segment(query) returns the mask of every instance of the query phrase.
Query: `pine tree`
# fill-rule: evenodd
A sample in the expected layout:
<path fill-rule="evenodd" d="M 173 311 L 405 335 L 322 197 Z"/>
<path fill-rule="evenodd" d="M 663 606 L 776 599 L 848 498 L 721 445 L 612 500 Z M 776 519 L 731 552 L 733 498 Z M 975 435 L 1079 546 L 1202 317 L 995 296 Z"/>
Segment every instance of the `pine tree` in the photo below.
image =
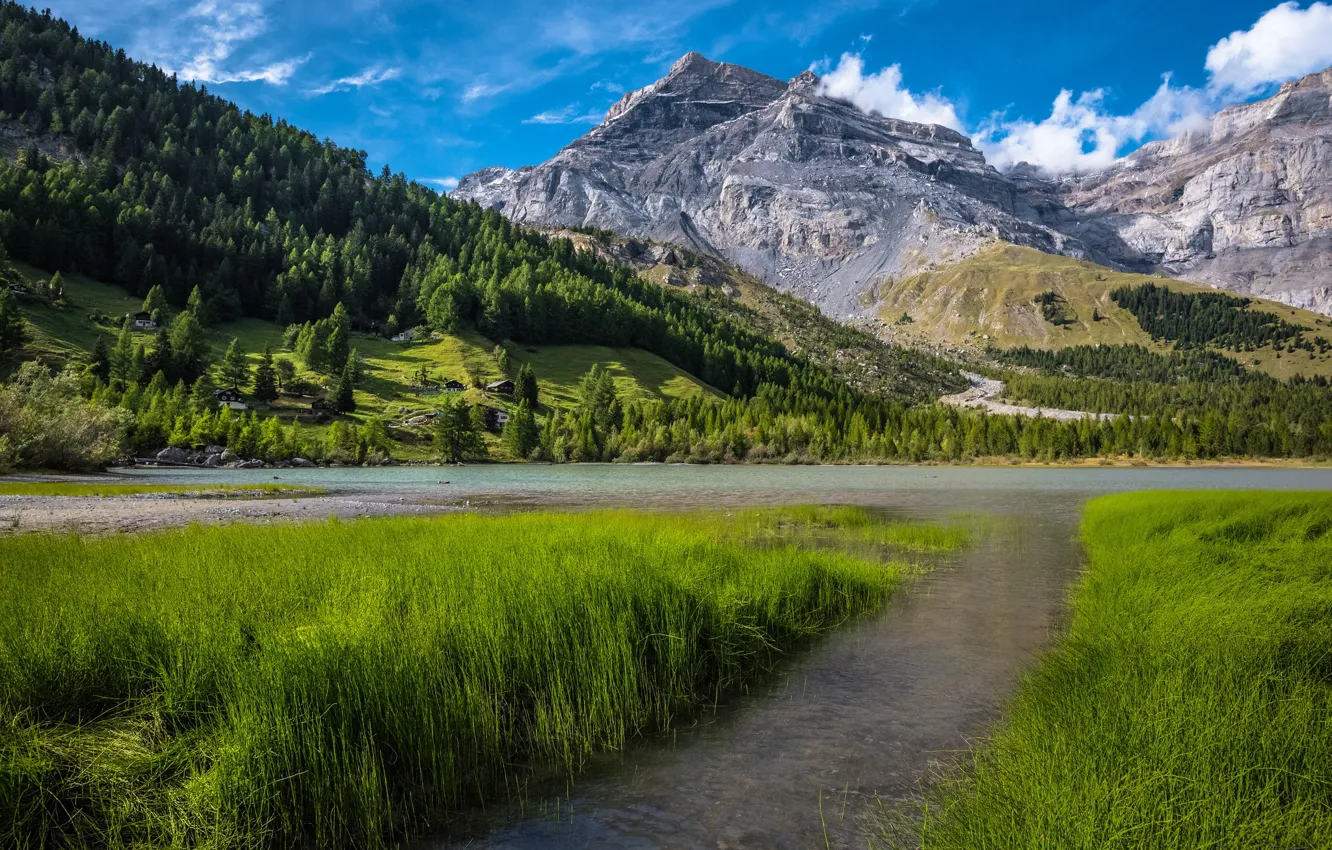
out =
<path fill-rule="evenodd" d="M 110 365 L 110 380 L 123 386 L 137 380 L 137 371 L 134 364 L 134 346 L 132 333 L 129 328 L 128 318 L 123 324 L 116 343 L 111 352 Z"/>
<path fill-rule="evenodd" d="M 285 392 L 290 388 L 296 379 L 296 371 L 294 363 L 290 359 L 285 358 L 278 358 L 275 362 L 275 368 L 278 385 L 280 390 Z"/>
<path fill-rule="evenodd" d="M 46 285 L 46 293 L 47 297 L 53 300 L 63 300 L 64 281 L 60 271 L 57 270 Z"/>
<path fill-rule="evenodd" d="M 243 389 L 250 381 L 250 371 L 245 354 L 241 349 L 238 338 L 233 338 L 228 347 L 222 360 L 220 372 L 223 386 Z"/>
<path fill-rule="evenodd" d="M 484 459 L 487 455 L 483 438 L 474 425 L 471 405 L 460 400 L 446 402 L 441 414 L 437 419 L 432 437 L 432 443 L 441 460 L 446 463 L 454 463 L 477 459 Z"/>
<path fill-rule="evenodd" d="M 530 410 L 536 410 L 539 405 L 539 390 L 533 369 L 530 364 L 524 363 L 519 370 L 515 383 L 515 398 L 528 403 Z"/>
<path fill-rule="evenodd" d="M 350 413 L 356 411 L 356 405 L 354 397 L 356 367 L 349 355 L 340 376 L 337 381 L 333 391 L 333 409 L 340 413 Z"/>
<path fill-rule="evenodd" d="M 172 322 L 170 329 L 170 339 L 175 358 L 174 367 L 176 378 L 191 384 L 208 370 L 209 349 L 203 327 L 194 313 L 189 311 L 179 314 Z"/>
<path fill-rule="evenodd" d="M 169 307 L 160 285 L 152 285 L 148 292 L 141 307 L 142 311 L 149 313 L 153 321 L 160 324 L 164 319 Z"/>
<path fill-rule="evenodd" d="M 165 330 L 159 330 L 154 339 L 153 347 L 144 360 L 142 370 L 139 376 L 140 383 L 147 383 L 160 375 L 169 383 L 174 382 L 175 358 L 169 335 Z"/>
<path fill-rule="evenodd" d="M 263 403 L 270 404 L 278 398 L 277 378 L 270 349 L 266 346 L 259 364 L 254 373 L 254 396 Z"/>
<path fill-rule="evenodd" d="M 206 308 L 200 287 L 196 284 L 193 288 L 186 302 L 186 311 L 194 315 L 201 325 L 208 325 L 209 319 L 206 313 Z"/>
<path fill-rule="evenodd" d="M 27 340 L 26 321 L 21 312 L 17 300 L 9 289 L 0 289 L 0 354 L 6 353 L 21 346 Z"/>
<path fill-rule="evenodd" d="M 533 414 L 526 400 L 522 400 L 504 426 L 502 440 L 506 450 L 510 456 L 520 459 L 529 457 L 539 443 L 540 433 Z"/>
<path fill-rule="evenodd" d="M 89 358 L 87 366 L 87 372 L 99 381 L 104 383 L 109 382 L 111 371 L 111 360 L 109 351 L 104 337 L 99 335 Z"/>
<path fill-rule="evenodd" d="M 350 329 L 350 318 L 346 309 L 342 303 L 338 301 L 329 320 L 327 340 L 325 347 L 326 362 L 330 368 L 334 368 L 347 362 L 350 351 L 349 333 Z"/>

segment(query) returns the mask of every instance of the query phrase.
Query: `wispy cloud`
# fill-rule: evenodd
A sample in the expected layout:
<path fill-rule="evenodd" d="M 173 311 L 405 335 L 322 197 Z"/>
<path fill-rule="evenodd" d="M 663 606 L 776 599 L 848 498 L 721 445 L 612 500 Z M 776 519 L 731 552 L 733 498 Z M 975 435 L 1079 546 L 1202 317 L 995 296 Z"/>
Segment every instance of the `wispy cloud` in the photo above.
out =
<path fill-rule="evenodd" d="M 581 108 L 580 104 L 575 103 L 556 110 L 551 110 L 542 112 L 523 120 L 523 124 L 546 124 L 553 125 L 576 124 L 600 124 L 606 112 L 602 110 L 585 111 Z"/>
<path fill-rule="evenodd" d="M 689 29 L 702 15 L 728 4 L 731 0 L 648 0 L 628 6 L 613 0 L 586 0 L 572 5 L 533 1 L 507 20 L 484 27 L 484 38 L 455 49 L 433 69 L 422 69 L 423 83 L 429 86 L 440 80 L 453 80 L 460 100 L 476 109 L 488 108 L 488 101 L 533 91 L 563 77 L 589 72 L 612 57 L 637 61 L 645 56 L 670 61 L 682 54 Z"/>
<path fill-rule="evenodd" d="M 358 74 L 334 80 L 326 84 L 309 90 L 312 95 L 323 95 L 338 91 L 342 91 L 369 86 L 373 86 L 400 77 L 403 70 L 399 67 L 372 66 Z"/>
<path fill-rule="evenodd" d="M 173 46 L 161 60 L 162 65 L 182 78 L 203 83 L 220 83 L 262 81 L 275 85 L 285 85 L 299 67 L 310 59 L 309 55 L 272 61 L 258 60 L 250 55 L 241 60 L 235 55 L 239 49 L 265 33 L 268 28 L 268 22 L 263 5 L 255 0 L 237 0 L 230 2 L 203 0 L 188 11 L 183 20 L 184 26 L 172 35 L 168 43 Z"/>
<path fill-rule="evenodd" d="M 450 191 L 457 187 L 459 181 L 457 177 L 449 176 L 444 177 L 422 178 L 421 182 L 437 186 L 444 191 Z"/>

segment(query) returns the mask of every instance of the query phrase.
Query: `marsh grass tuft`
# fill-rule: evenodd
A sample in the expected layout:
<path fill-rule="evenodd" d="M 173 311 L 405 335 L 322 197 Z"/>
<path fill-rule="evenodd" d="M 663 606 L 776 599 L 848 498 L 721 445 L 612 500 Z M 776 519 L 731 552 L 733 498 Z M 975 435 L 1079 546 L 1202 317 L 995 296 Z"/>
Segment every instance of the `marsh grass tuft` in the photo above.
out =
<path fill-rule="evenodd" d="M 1332 847 L 1332 496 L 1324 494 L 1229 493 L 1217 494 L 1156 493 L 1105 497 L 1089 503 L 1082 530 L 1091 566 L 1077 590 L 1069 632 L 1022 684 L 1004 723 L 960 772 L 945 780 L 910 821 L 895 818 L 884 828 L 886 844 L 944 850 L 996 850 L 1019 847 L 1082 848 L 1100 850 L 1161 848 Z"/>
<path fill-rule="evenodd" d="M 761 528 L 781 521 L 747 513 L 752 529 L 720 514 L 675 515 L 600 512 L 575 515 L 459 516 L 273 526 L 198 527 L 127 538 L 28 536 L 0 539 L 0 845 L 15 847 L 375 847 L 447 822 L 448 813 L 512 793 L 534 769 L 575 772 L 589 755 L 659 729 L 763 674 L 781 652 L 881 604 L 904 574 L 901 565 L 783 542 L 755 545 Z M 872 530 L 874 518 L 812 511 L 804 522 Z"/>

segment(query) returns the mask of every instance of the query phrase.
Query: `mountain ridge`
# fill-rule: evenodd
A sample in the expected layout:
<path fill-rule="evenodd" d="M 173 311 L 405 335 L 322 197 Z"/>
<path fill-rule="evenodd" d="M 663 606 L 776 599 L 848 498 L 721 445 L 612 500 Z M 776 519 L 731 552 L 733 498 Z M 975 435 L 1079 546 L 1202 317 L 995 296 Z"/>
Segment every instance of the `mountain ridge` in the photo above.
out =
<path fill-rule="evenodd" d="M 661 81 L 626 95 L 608 114 L 609 120 L 569 145 L 544 164 L 516 170 L 490 168 L 463 178 L 452 196 L 479 201 L 520 222 L 565 227 L 591 226 L 637 237 L 673 242 L 726 257 L 764 280 L 814 303 L 835 316 L 855 312 L 855 298 L 877 278 L 916 271 L 949 257 L 963 256 L 996 239 L 1082 254 L 1080 246 L 1022 213 L 1022 202 L 965 136 L 948 128 L 868 115 L 845 102 L 820 95 L 817 77 L 807 71 L 787 83 L 689 53 Z"/>
<path fill-rule="evenodd" d="M 607 114 L 607 120 L 539 166 L 484 169 L 464 177 L 452 195 L 496 208 L 517 221 L 548 226 L 605 228 L 625 235 L 676 243 L 725 257 L 771 285 L 809 300 L 831 315 L 844 318 L 864 312 L 865 293 L 882 284 L 967 258 L 995 243 L 1006 242 L 1138 273 L 1157 272 L 1332 314 L 1332 69 L 1287 83 L 1272 98 L 1225 108 L 1212 118 L 1206 132 L 1150 143 L 1103 172 L 1049 179 L 1023 163 L 1000 174 L 966 136 L 947 128 L 873 115 L 819 92 L 819 78 L 808 70 L 789 82 L 690 53 L 677 62 L 662 80 L 624 96 Z M 723 79 L 730 98 L 711 98 Z"/>

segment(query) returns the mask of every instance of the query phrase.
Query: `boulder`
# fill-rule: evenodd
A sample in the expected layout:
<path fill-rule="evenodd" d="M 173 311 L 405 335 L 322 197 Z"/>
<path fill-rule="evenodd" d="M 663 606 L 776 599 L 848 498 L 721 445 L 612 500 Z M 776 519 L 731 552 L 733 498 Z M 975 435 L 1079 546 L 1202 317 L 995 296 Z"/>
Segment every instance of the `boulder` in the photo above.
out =
<path fill-rule="evenodd" d="M 220 454 L 220 459 L 223 464 L 230 464 L 240 460 L 238 456 L 229 449 L 223 449 Z"/>
<path fill-rule="evenodd" d="M 210 468 L 219 468 L 222 464 L 220 454 L 208 454 L 203 463 L 204 466 Z"/>
<path fill-rule="evenodd" d="M 185 464 L 191 462 L 191 453 L 183 449 L 175 447 L 169 447 L 161 450 L 156 453 L 155 458 L 159 461 L 170 463 Z"/>
<path fill-rule="evenodd" d="M 317 465 L 308 459 L 296 457 L 291 459 L 290 464 L 291 466 L 297 468 L 312 468 Z"/>
<path fill-rule="evenodd" d="M 254 469 L 263 468 L 265 465 L 262 460 L 252 459 L 242 461 L 234 465 L 234 468 L 243 469 Z"/>

